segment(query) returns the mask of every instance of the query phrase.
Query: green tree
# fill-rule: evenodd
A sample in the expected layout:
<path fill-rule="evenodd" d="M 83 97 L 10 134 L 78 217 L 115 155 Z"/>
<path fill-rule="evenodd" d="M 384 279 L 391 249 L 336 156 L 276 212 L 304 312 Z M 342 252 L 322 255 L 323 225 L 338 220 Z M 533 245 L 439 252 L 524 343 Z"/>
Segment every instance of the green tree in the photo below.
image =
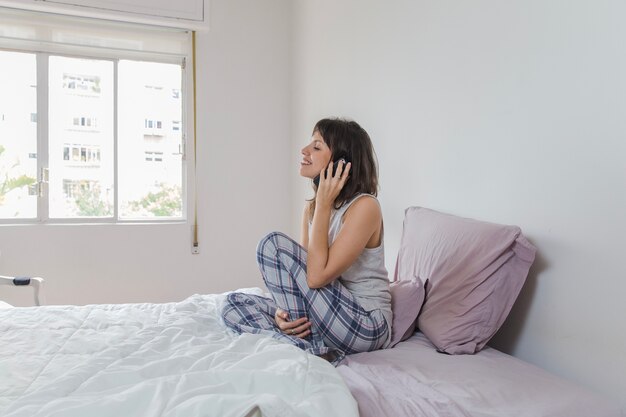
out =
<path fill-rule="evenodd" d="M 102 199 L 100 186 L 96 184 L 90 187 L 85 184 L 78 186 L 74 193 L 74 200 L 76 207 L 78 216 L 93 217 L 111 216 L 113 211 L 112 203 Z"/>
<path fill-rule="evenodd" d="M 179 217 L 182 213 L 182 197 L 181 187 L 174 185 L 169 185 L 161 183 L 157 192 L 150 192 L 139 200 L 129 202 L 127 206 L 135 213 L 150 213 L 156 217 Z"/>
<path fill-rule="evenodd" d="M 10 177 L 10 171 L 15 167 L 19 166 L 19 161 L 12 165 L 7 168 L 5 168 L 4 164 L 0 163 L 0 204 L 3 204 L 5 196 L 12 190 L 33 184 L 37 181 L 35 178 L 24 175 L 16 177 Z M 5 150 L 5 148 L 0 144 L 0 159 Z"/>

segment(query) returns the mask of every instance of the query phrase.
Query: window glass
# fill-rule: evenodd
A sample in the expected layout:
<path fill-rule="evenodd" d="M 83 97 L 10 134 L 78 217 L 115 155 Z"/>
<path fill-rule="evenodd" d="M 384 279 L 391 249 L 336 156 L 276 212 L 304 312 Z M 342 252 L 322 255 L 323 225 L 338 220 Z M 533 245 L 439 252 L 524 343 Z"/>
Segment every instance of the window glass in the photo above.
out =
<path fill-rule="evenodd" d="M 159 56 L 147 56 L 119 59 L 114 52 L 86 57 L 82 53 L 62 55 L 58 52 L 21 52 L 0 50 L 0 174 L 0 223 L 31 222 L 61 222 L 77 220 L 84 222 L 184 220 L 185 182 L 184 127 L 183 106 L 185 92 L 183 88 L 184 58 L 167 58 L 168 63 L 149 61 Z"/>
<path fill-rule="evenodd" d="M 2 73 L 0 82 L 0 219 L 14 219 L 35 218 L 37 214 L 37 103 L 37 67 L 35 54 L 0 51 L 0 66 Z"/>
<path fill-rule="evenodd" d="M 114 212 L 114 63 L 110 61 L 50 56 L 49 63 L 49 213 L 51 218 L 112 217 Z"/>
<path fill-rule="evenodd" d="M 179 122 L 174 129 L 173 121 L 180 121 L 182 117 L 181 88 L 182 77 L 180 65 L 123 60 L 118 63 L 118 107 L 118 158 L 120 218 L 135 219 L 164 218 L 180 218 L 182 214 L 182 137 Z"/>

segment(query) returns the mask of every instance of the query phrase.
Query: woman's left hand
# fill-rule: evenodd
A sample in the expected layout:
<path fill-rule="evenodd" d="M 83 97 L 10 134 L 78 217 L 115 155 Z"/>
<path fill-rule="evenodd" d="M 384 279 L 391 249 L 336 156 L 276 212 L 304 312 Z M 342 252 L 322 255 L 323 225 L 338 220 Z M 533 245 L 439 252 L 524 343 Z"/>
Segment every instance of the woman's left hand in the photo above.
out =
<path fill-rule="evenodd" d="M 333 173 L 333 161 L 331 160 L 327 168 L 320 173 L 320 180 L 316 195 L 316 206 L 324 206 L 331 207 L 344 186 L 348 178 L 351 166 L 350 162 L 346 163 L 341 159 L 334 174 Z"/>
<path fill-rule="evenodd" d="M 279 329 L 284 333 L 291 336 L 300 338 L 304 338 L 310 335 L 311 331 L 310 327 L 312 325 L 308 318 L 304 317 L 291 321 L 289 320 L 287 312 L 278 308 L 277 308 L 274 319 Z"/>

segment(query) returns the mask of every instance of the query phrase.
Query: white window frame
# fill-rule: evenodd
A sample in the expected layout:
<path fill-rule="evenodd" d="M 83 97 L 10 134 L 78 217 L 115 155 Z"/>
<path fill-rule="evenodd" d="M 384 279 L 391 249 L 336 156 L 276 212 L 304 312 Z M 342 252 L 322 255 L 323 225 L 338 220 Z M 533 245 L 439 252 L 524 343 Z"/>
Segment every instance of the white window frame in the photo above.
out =
<path fill-rule="evenodd" d="M 55 28 L 74 28 L 78 26 L 86 30 L 85 43 L 64 44 L 46 39 L 30 39 L 32 31 L 23 37 L 9 37 L 0 30 L 0 50 L 37 54 L 37 175 L 38 184 L 42 188 L 37 199 L 37 218 L 0 219 L 0 224 L 115 224 L 186 223 L 193 215 L 194 190 L 187 179 L 194 177 L 194 146 L 187 146 L 188 138 L 193 138 L 193 75 L 188 64 L 193 58 L 192 49 L 191 32 L 179 29 L 148 27 L 150 26 L 54 15 L 48 15 L 44 13 L 8 10 L 0 8 L 0 20 L 6 12 L 16 22 L 39 22 L 45 26 L 56 25 Z M 50 56 L 104 60 L 112 61 L 114 66 L 113 104 L 114 158 L 114 207 L 112 216 L 105 218 L 80 217 L 70 218 L 49 218 L 49 191 L 46 183 L 48 166 L 48 142 L 48 68 Z M 118 122 L 118 68 L 119 60 L 130 60 L 181 65 L 181 92 L 184 98 L 181 102 L 182 120 L 181 119 L 182 171 L 182 212 L 180 218 L 135 218 L 129 219 L 119 218 L 118 207 Z M 89 38 L 91 28 L 95 33 L 102 31 L 117 36 L 112 44 L 123 44 L 125 36 L 135 36 L 149 31 L 153 47 L 134 50 L 126 48 L 95 46 L 86 46 L 94 40 Z M 155 40 L 155 33 L 167 40 L 169 33 L 185 41 L 178 44 L 166 42 L 165 51 L 155 50 L 159 42 Z M 48 29 L 42 33 L 50 33 Z"/>

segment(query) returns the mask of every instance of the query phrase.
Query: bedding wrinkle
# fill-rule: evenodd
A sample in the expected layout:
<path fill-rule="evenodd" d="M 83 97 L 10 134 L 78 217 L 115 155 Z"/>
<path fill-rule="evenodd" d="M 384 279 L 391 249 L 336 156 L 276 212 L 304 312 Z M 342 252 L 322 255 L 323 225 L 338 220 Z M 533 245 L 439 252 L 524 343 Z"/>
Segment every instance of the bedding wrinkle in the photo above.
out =
<path fill-rule="evenodd" d="M 268 417 L 290 416 L 312 417 L 340 416 L 354 417 L 358 416 L 356 405 L 341 377 L 329 363 L 309 355 L 296 347 L 259 335 L 235 335 L 221 324 L 218 307 L 223 305 L 226 294 L 194 295 L 178 303 L 105 306 L 47 306 L 24 313 L 18 308 L 0 312 L 0 326 L 4 331 L 0 344 L 0 414 L 4 417 L 115 417 L 122 416 L 145 417 L 240 417 L 255 405 Z M 253 294 L 263 294 L 261 289 L 244 289 Z M 23 360 L 13 354 L 16 350 L 22 353 Z M 31 343 L 32 335 L 39 335 L 35 343 Z M 41 346 L 48 346 L 44 353 L 39 352 Z"/>
<path fill-rule="evenodd" d="M 67 344 L 72 337 L 76 335 L 78 331 L 82 328 L 91 314 L 90 310 L 85 317 L 81 320 L 81 323 L 57 350 L 53 356 L 49 359 L 41 370 L 28 386 L 25 387 L 25 389 L 21 395 L 26 395 L 33 385 L 40 377 L 48 367 L 57 357 L 59 353 Z"/>

